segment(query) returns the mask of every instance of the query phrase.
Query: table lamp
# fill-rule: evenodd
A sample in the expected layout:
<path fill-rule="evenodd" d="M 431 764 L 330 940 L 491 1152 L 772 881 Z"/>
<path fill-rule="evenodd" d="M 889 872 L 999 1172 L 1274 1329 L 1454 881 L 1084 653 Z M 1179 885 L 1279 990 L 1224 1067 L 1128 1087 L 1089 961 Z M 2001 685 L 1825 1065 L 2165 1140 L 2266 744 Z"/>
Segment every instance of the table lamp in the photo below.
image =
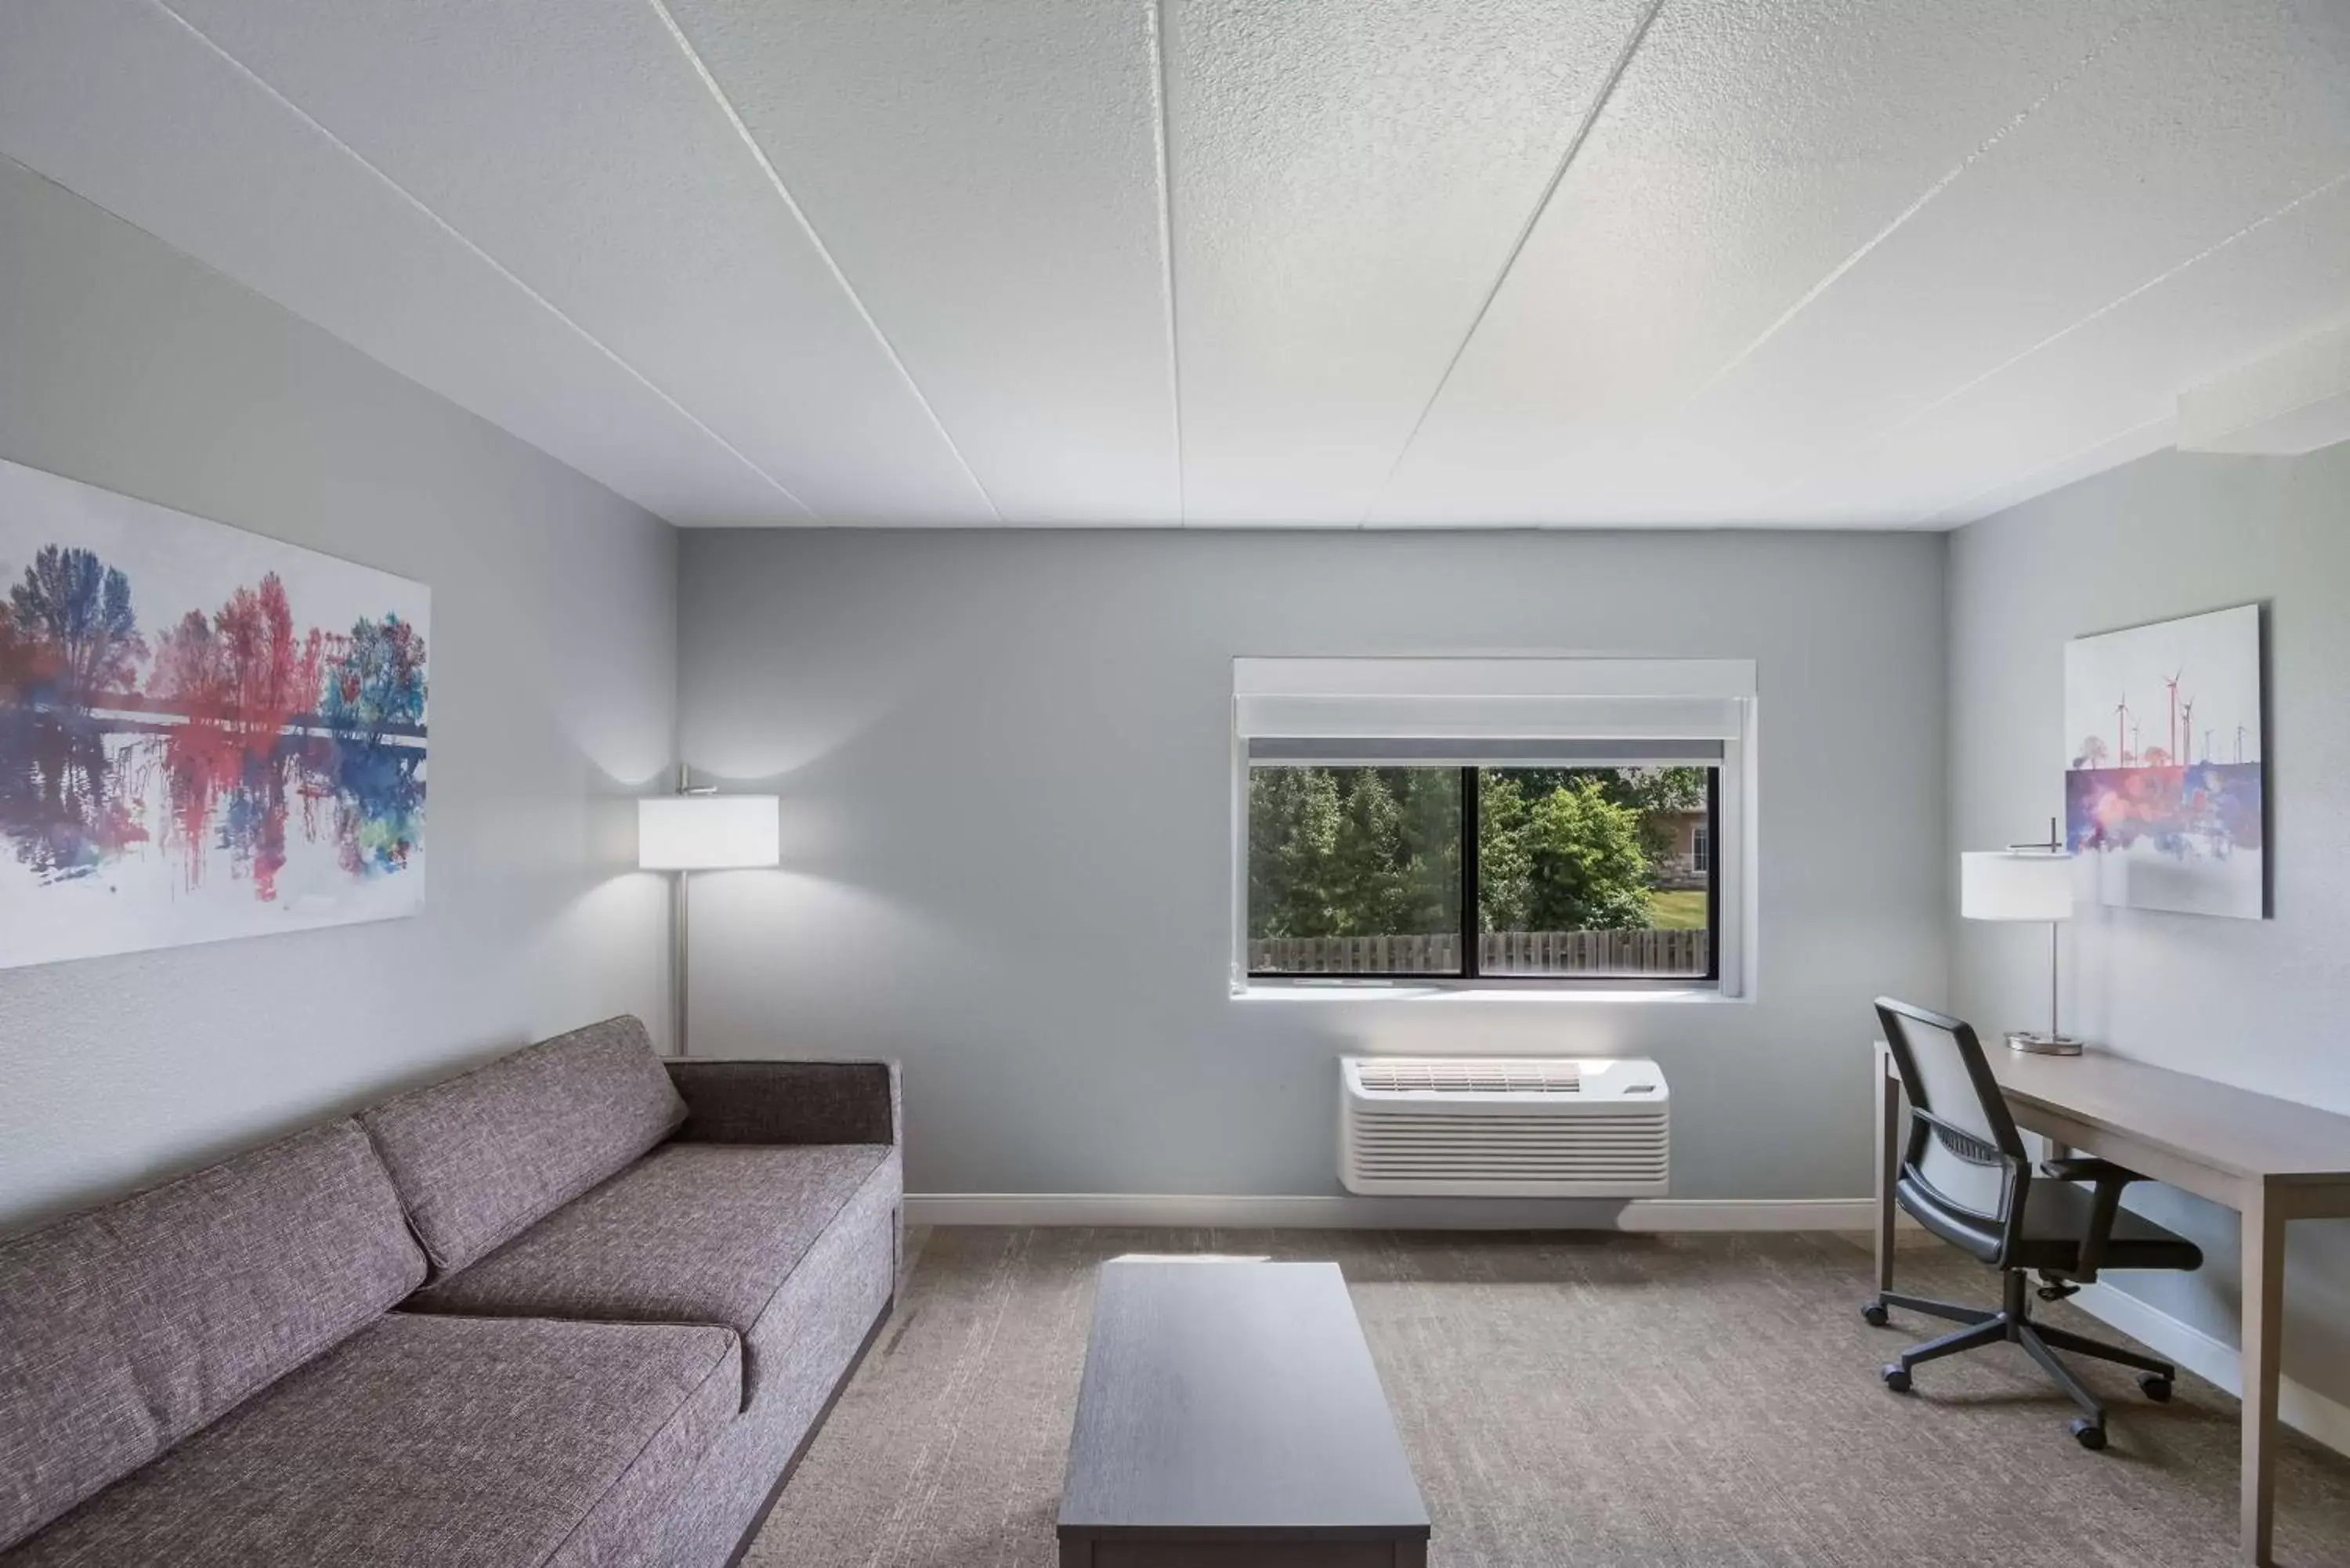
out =
<path fill-rule="evenodd" d="M 719 795 L 712 786 L 692 786 L 688 773 L 681 767 L 677 794 L 639 800 L 639 867 L 676 872 L 671 899 L 673 1053 L 687 1055 L 688 877 L 695 870 L 774 867 L 780 863 L 779 797 L 771 794 Z"/>
<path fill-rule="evenodd" d="M 2060 924 L 2073 917 L 2073 857 L 2063 849 L 2052 822 L 2051 839 L 2045 844 L 2012 846 L 2002 851 L 1964 853 L 1961 857 L 1961 915 L 1969 919 L 2047 922 L 2051 929 L 2051 1025 L 2048 1032 L 2010 1031 L 2006 1036 L 2007 1044 L 2015 1051 L 2049 1055 L 2079 1055 L 2082 1041 L 2061 1033 L 2058 990 Z"/>

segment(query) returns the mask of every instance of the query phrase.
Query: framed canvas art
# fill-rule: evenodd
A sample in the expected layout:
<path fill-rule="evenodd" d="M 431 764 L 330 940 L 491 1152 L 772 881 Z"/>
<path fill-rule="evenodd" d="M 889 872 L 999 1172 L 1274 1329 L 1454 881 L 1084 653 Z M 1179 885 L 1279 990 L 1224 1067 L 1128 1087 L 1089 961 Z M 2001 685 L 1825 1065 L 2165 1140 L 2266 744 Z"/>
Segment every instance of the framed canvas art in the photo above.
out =
<path fill-rule="evenodd" d="M 410 915 L 424 897 L 429 590 L 414 582 L 31 469 L 0 461 L 0 968 Z"/>
<path fill-rule="evenodd" d="M 2265 815 L 2260 608 L 2247 606 L 2071 641 L 2064 662 L 2067 743 L 2066 833 L 2069 846 L 2091 869 L 2095 898 L 2106 905 L 2258 919 L 2265 913 Z"/>

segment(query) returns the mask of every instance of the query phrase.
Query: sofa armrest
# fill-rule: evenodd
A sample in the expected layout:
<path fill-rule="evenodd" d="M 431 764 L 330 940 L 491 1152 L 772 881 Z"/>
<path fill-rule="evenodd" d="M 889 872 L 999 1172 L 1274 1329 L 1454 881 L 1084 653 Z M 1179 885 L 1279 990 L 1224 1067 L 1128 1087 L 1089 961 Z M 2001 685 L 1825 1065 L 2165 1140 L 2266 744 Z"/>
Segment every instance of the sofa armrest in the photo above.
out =
<path fill-rule="evenodd" d="M 671 1058 L 664 1063 L 689 1114 L 677 1137 L 683 1141 L 730 1144 L 903 1144 L 899 1065 L 893 1062 L 842 1062 L 745 1059 Z"/>

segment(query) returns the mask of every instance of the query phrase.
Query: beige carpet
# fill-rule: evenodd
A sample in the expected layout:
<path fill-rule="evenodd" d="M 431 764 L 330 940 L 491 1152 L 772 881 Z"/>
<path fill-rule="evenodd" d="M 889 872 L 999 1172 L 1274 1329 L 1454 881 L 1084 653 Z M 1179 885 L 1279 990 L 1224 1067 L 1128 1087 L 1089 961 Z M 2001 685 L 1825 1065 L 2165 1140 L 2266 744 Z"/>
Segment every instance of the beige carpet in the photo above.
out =
<path fill-rule="evenodd" d="M 1901 1345 L 1941 1330 L 1907 1314 L 1874 1331 L 1857 1316 L 1870 1272 L 1861 1239 L 1838 1236 L 1633 1236 L 940 1229 L 924 1234 L 899 1307 L 781 1500 L 748 1561 L 764 1568 L 1042 1568 L 1055 1562 L 1053 1527 L 1098 1261 L 1128 1252 L 1208 1251 L 1335 1260 L 1342 1265 L 1435 1523 L 1430 1562 L 1447 1568 L 1502 1566 L 1998 1564 L 1998 1568 L 2203 1568 L 2233 1561 L 2238 1438 L 2235 1400 L 2189 1376 L 2168 1407 L 2147 1403 L 2124 1370 L 2086 1363 L 2084 1376 L 2112 1402 L 2110 1449 L 2085 1452 L 2065 1433 L 2071 1407 L 2011 1345 L 1921 1367 L 1915 1397 L 1891 1395 L 1876 1373 Z M 2293 1568 L 2350 1564 L 2350 1461 L 2294 1438 L 2280 1465 L 2279 1562 Z M 1931 1244 L 1902 1251 L 1903 1288 L 1990 1304 L 1994 1278 Z M 2067 1308 L 2051 1318 L 2108 1338 L 2110 1331 Z"/>

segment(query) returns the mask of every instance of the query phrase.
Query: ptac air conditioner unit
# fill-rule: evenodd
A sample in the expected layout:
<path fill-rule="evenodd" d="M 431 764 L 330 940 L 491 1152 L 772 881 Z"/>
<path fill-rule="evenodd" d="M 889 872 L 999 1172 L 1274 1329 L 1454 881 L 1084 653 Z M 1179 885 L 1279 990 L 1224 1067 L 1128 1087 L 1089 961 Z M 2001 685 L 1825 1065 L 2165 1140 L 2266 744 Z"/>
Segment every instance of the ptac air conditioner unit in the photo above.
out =
<path fill-rule="evenodd" d="M 1341 1057 L 1340 1182 L 1358 1194 L 1605 1198 L 1660 1196 L 1669 1189 L 1669 1096 L 1664 1077 L 1654 1060 L 1626 1059 L 1349 1057 Z"/>

